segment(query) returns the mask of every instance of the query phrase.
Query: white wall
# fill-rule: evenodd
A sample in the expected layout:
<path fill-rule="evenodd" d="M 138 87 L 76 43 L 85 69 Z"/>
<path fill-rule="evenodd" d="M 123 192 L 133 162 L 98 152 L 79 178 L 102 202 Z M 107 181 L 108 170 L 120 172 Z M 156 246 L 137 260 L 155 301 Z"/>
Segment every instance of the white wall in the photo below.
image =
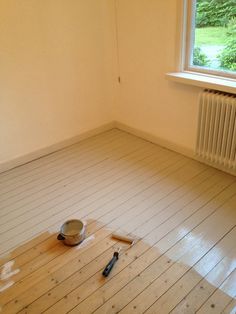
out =
<path fill-rule="evenodd" d="M 18 157 L 48 146 L 97 127 L 112 120 L 111 107 L 114 100 L 115 51 L 114 42 L 114 1 L 106 0 L 1 0 L 0 5 L 0 110 L 0 164 Z"/>
<path fill-rule="evenodd" d="M 199 89 L 192 87 L 170 82 L 165 79 L 165 72 L 176 71 L 177 38 L 177 6 L 181 3 L 177 0 L 118 0 L 119 57 L 120 61 L 121 87 L 120 91 L 119 104 L 117 108 L 116 119 L 130 126 L 152 134 L 157 137 L 162 141 L 178 146 L 185 151 L 190 151 L 194 150 L 196 132 L 197 116 L 197 102 Z"/>

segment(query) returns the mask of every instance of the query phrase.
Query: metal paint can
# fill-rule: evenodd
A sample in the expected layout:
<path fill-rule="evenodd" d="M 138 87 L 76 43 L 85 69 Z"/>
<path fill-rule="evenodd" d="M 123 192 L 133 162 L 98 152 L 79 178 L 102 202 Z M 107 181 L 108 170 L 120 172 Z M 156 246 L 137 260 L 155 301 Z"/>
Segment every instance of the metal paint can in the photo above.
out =
<path fill-rule="evenodd" d="M 80 220 L 74 219 L 66 221 L 62 226 L 61 225 L 60 232 L 57 237 L 58 240 L 63 241 L 64 244 L 70 246 L 78 245 L 79 244 L 84 240 L 85 236 L 85 227 L 84 223 Z"/>

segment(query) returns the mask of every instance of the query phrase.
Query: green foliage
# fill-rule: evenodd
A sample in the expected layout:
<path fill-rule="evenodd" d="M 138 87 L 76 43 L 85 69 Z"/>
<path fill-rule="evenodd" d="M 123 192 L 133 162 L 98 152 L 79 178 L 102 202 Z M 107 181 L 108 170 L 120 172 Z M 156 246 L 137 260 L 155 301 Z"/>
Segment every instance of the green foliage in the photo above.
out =
<path fill-rule="evenodd" d="M 202 28 L 196 28 L 195 31 L 195 45 L 199 47 L 200 45 L 200 47 L 203 45 L 214 46 L 218 45 L 219 46 L 225 46 L 226 44 L 227 39 L 228 35 L 228 28 L 224 27 L 204 27 Z"/>
<path fill-rule="evenodd" d="M 197 0 L 196 21 L 196 27 L 217 26 L 227 26 L 229 22 L 232 18 L 236 17 L 236 0 Z"/>
<path fill-rule="evenodd" d="M 236 71 L 236 43 L 234 40 L 230 40 L 232 41 L 229 41 L 226 47 L 219 56 L 220 63 L 221 67 L 222 67 L 228 70 L 235 71 Z"/>
<path fill-rule="evenodd" d="M 217 57 L 219 58 L 221 67 L 222 67 L 228 70 L 235 71 L 236 71 L 236 18 L 232 18 L 228 25 L 228 29 L 227 34 L 228 34 L 228 38 L 226 46 L 219 56 Z"/>
<path fill-rule="evenodd" d="M 231 19 L 228 24 L 227 35 L 230 36 L 234 36 L 236 40 L 236 17 L 235 17 Z"/>
<path fill-rule="evenodd" d="M 193 65 L 200 66 L 208 66 L 210 62 L 208 58 L 207 59 L 207 55 L 203 53 L 200 47 L 196 47 L 194 48 L 193 59 Z"/>

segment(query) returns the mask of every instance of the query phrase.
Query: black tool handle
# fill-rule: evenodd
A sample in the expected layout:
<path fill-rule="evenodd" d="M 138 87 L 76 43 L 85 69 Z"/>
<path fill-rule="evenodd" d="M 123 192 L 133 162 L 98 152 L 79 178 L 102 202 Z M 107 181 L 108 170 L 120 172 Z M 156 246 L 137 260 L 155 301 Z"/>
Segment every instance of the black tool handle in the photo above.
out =
<path fill-rule="evenodd" d="M 114 252 L 112 259 L 111 259 L 105 268 L 102 274 L 103 274 L 104 277 L 107 277 L 112 269 L 116 261 L 118 260 L 119 254 L 118 252 Z"/>

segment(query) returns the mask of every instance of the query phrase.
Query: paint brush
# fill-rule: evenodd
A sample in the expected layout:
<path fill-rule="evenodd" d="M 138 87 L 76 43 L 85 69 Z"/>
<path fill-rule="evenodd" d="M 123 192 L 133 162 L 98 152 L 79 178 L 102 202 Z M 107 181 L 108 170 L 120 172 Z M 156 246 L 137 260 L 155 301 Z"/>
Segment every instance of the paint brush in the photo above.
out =
<path fill-rule="evenodd" d="M 104 277 L 107 277 L 111 271 L 114 265 L 118 259 L 119 257 L 119 253 L 121 249 L 120 247 L 116 252 L 115 251 L 112 258 L 106 266 L 102 273 Z"/>
<path fill-rule="evenodd" d="M 114 252 L 112 259 L 109 262 L 106 266 L 102 273 L 104 277 L 107 277 L 112 269 L 114 265 L 118 259 L 119 257 L 119 253 L 121 249 L 120 247 L 118 250 L 119 251 Z M 131 247 L 135 242 L 135 239 L 130 236 L 120 233 L 115 232 L 117 233 L 112 233 L 112 238 L 116 239 L 117 240 L 126 242 L 130 244 Z"/>

